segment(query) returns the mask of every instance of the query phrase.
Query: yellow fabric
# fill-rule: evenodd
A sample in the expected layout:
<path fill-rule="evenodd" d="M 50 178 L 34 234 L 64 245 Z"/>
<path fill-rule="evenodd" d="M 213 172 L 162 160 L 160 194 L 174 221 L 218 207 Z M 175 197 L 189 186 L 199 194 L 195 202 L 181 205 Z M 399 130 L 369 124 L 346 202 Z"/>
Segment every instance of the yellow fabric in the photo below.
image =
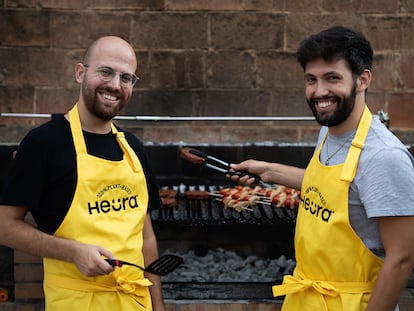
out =
<path fill-rule="evenodd" d="M 118 258 L 143 266 L 144 262 L 142 251 L 143 238 L 142 231 L 147 212 L 148 200 L 148 194 L 146 182 L 142 167 L 137 157 L 123 137 L 123 133 L 119 134 L 112 124 L 112 132 L 116 135 L 121 148 L 124 152 L 124 158 L 120 161 L 109 161 L 88 154 L 83 135 L 76 104 L 69 114 L 71 129 L 77 156 L 77 183 L 75 193 L 69 210 L 64 220 L 56 232 L 56 236 L 72 239 L 84 243 L 99 245 L 108 249 Z M 126 310 L 142 310 L 151 311 L 152 307 L 148 288 L 151 284 L 140 269 L 129 266 L 124 266 L 107 275 L 95 277 L 87 277 L 81 274 L 74 264 L 45 257 L 44 262 L 45 278 L 44 283 L 46 310 Z"/>
<path fill-rule="evenodd" d="M 310 311 L 319 310 L 342 311 L 361 311 L 365 310 L 377 276 L 383 262 L 366 247 L 349 224 L 348 205 L 348 193 L 350 184 L 355 175 L 360 153 L 364 143 L 373 117 L 366 106 L 353 141 L 344 164 L 330 166 L 324 166 L 319 159 L 323 143 L 315 153 L 306 169 L 301 192 L 301 201 L 298 213 L 295 235 L 295 248 L 297 265 L 292 276 L 286 276 L 282 285 L 273 286 L 274 297 L 286 295 L 282 309 L 284 311 Z"/>

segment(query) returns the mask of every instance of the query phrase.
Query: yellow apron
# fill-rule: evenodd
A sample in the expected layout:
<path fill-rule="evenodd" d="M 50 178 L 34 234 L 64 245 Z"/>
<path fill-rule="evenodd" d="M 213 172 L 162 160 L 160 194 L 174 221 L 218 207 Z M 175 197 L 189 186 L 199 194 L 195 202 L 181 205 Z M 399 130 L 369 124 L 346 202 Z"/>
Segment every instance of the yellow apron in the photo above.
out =
<path fill-rule="evenodd" d="M 77 185 L 70 208 L 64 220 L 54 235 L 85 243 L 99 245 L 109 250 L 118 258 L 143 266 L 144 262 L 142 251 L 143 238 L 142 233 L 145 218 L 147 213 L 148 195 L 146 180 L 139 160 L 120 132 L 112 124 L 112 131 L 116 136 L 121 148 L 124 152 L 124 158 L 120 161 L 111 161 L 93 156 L 88 154 L 83 135 L 77 107 L 77 104 L 69 113 L 70 125 L 77 155 Z M 45 276 L 44 283 L 46 310 L 70 311 L 92 310 L 152 310 L 152 306 L 148 288 L 151 284 L 140 269 L 128 266 L 124 266 L 107 275 L 95 277 L 87 277 L 81 274 L 74 264 L 54 259 L 44 258 L 44 265 Z"/>
<path fill-rule="evenodd" d="M 295 233 L 295 248 L 297 265 L 292 276 L 285 276 L 282 285 L 273 286 L 274 297 L 286 295 L 282 310 L 287 311 L 313 311 L 317 310 L 348 311 L 362 311 L 366 309 L 378 273 L 382 264 L 382 260 L 370 251 L 363 243 L 351 227 L 348 214 L 348 193 L 350 184 L 355 176 L 360 153 L 363 147 L 373 117 L 366 106 L 344 164 L 325 166 L 320 163 L 319 156 L 323 144 L 317 149 L 306 170 L 302 186 L 301 197 Z"/>

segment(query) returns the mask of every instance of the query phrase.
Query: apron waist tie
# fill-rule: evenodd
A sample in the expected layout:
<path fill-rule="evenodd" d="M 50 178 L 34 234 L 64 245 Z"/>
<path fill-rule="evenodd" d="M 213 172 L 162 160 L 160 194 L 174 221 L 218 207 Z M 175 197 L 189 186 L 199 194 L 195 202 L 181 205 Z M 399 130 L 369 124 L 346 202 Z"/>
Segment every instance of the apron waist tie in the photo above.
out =
<path fill-rule="evenodd" d="M 337 282 L 314 280 L 306 279 L 302 279 L 289 275 L 284 277 L 283 283 L 280 285 L 276 285 L 272 287 L 274 297 L 280 296 L 301 291 L 307 289 L 311 287 L 321 294 L 331 296 L 336 296 L 341 293 L 353 294 L 362 293 L 369 293 L 373 291 L 374 282 Z"/>
<path fill-rule="evenodd" d="M 360 295 L 373 292 L 374 282 L 335 282 L 318 280 L 304 279 L 290 275 L 285 276 L 282 284 L 278 285 L 272 286 L 273 297 L 281 296 L 306 290 L 307 289 L 312 288 L 321 295 L 322 303 L 327 311 L 328 309 L 324 296 L 329 296 L 334 297 L 343 294 L 347 295 L 351 294 L 360 294 Z M 350 309 L 343 309 L 346 310 L 352 310 Z"/>
<path fill-rule="evenodd" d="M 148 288 L 152 283 L 146 278 L 135 280 L 129 280 L 124 277 L 117 275 L 119 276 L 114 277 L 116 283 L 113 285 L 78 279 L 56 275 L 56 274 L 49 273 L 45 275 L 44 282 L 48 285 L 77 291 L 96 292 L 122 292 L 129 295 L 138 303 L 143 306 L 146 307 L 149 301 Z"/>

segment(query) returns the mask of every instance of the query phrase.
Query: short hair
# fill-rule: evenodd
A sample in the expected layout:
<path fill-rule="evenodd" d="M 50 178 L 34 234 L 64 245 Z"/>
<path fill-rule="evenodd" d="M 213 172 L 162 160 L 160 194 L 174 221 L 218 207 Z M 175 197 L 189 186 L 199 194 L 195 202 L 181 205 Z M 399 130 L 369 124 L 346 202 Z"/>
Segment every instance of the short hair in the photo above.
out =
<path fill-rule="evenodd" d="M 341 59 L 345 60 L 354 75 L 360 75 L 365 69 L 372 70 L 373 51 L 369 41 L 364 36 L 361 32 L 341 26 L 334 26 L 336 27 L 329 28 L 317 34 L 312 35 L 302 41 L 299 46 L 296 55 L 298 61 L 303 69 L 305 70 L 307 63 L 318 58 L 322 58 L 326 61 L 333 61 Z"/>

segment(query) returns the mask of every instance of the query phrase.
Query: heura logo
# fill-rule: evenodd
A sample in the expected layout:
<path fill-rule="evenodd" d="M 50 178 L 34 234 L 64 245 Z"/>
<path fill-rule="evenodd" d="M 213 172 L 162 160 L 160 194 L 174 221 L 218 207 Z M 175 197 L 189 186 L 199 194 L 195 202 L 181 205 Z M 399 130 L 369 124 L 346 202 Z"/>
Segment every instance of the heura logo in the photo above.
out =
<path fill-rule="evenodd" d="M 318 188 L 310 187 L 305 190 L 305 195 L 301 195 L 301 205 L 305 211 L 316 217 L 321 219 L 326 222 L 329 222 L 331 215 L 335 212 L 325 207 L 326 202 Z M 311 198 L 317 198 L 313 195 L 308 195 L 312 192 L 318 196 L 318 202 L 313 201 Z"/>
<path fill-rule="evenodd" d="M 96 197 L 97 199 L 96 201 L 87 203 L 89 214 L 91 215 L 94 213 L 108 213 L 112 211 L 116 212 L 123 211 L 130 209 L 134 209 L 139 207 L 137 195 L 131 195 L 132 191 L 128 186 L 119 184 L 113 184 L 106 187 L 99 191 Z M 106 192 L 111 191 L 111 192 L 114 190 L 121 190 L 113 192 L 117 198 L 109 199 L 101 199 Z M 127 194 L 120 198 L 120 193 Z"/>

